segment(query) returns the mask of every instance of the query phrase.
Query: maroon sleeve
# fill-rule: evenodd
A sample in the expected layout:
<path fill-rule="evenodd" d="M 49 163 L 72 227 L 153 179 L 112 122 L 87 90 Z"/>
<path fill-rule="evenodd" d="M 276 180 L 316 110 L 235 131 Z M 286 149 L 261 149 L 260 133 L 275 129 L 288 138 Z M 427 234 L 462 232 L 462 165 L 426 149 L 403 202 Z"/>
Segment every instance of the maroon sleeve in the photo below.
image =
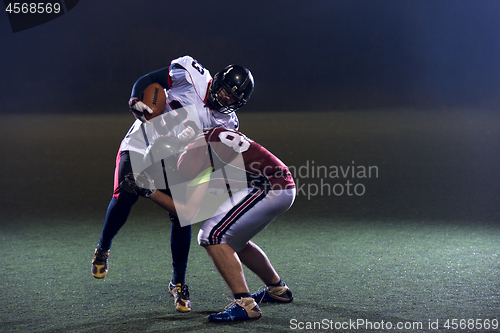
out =
<path fill-rule="evenodd" d="M 191 181 L 203 171 L 211 166 L 210 156 L 207 151 L 207 146 L 205 141 L 203 137 L 188 145 L 186 150 L 181 156 L 178 163 L 178 169 L 184 181 Z"/>

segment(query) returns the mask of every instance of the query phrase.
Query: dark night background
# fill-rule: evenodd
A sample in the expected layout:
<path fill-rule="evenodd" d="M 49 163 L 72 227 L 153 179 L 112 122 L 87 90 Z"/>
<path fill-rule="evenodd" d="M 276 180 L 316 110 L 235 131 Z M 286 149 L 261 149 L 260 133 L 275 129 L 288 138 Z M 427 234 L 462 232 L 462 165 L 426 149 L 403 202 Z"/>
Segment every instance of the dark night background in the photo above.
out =
<path fill-rule="evenodd" d="M 80 1 L 76 7 L 61 17 L 40 26 L 12 34 L 6 13 L 0 15 L 0 57 L 2 64 L 2 78 L 0 86 L 1 112 L 87 112 L 98 113 L 121 112 L 126 105 L 132 85 L 138 77 L 150 71 L 167 66 L 172 59 L 187 54 L 192 55 L 213 74 L 229 63 L 237 63 L 252 69 L 256 82 L 256 90 L 251 102 L 245 110 L 283 111 L 327 110 L 392 107 L 463 107 L 500 108 L 500 1 L 432 0 L 410 1 L 403 0 L 267 1 L 220 1 L 213 3 L 194 1 L 126 1 Z"/>
<path fill-rule="evenodd" d="M 51 216 L 56 212 L 94 212 L 100 221 L 109 201 L 116 149 L 134 119 L 126 108 L 133 83 L 144 74 L 169 65 L 172 59 L 188 54 L 194 57 L 214 74 L 231 62 L 247 66 L 254 74 L 256 87 L 250 102 L 239 113 L 243 131 L 276 154 L 289 165 L 298 167 L 312 161 L 319 165 L 376 165 L 380 167 L 380 178 L 367 181 L 367 193 L 360 198 L 345 196 L 318 196 L 311 200 L 299 198 L 294 206 L 295 212 L 369 218 L 457 219 L 499 221 L 500 115 L 500 1 L 426 0 L 247 1 L 220 1 L 213 3 L 194 1 L 125 1 L 81 1 L 67 13 L 45 24 L 17 33 L 11 31 L 6 13 L 0 16 L 0 58 L 2 62 L 2 77 L 0 85 L 0 113 L 22 114 L 19 118 L 3 116 L 0 126 L 1 173 L 10 175 L 3 186 L 17 190 L 0 193 L 0 211 L 14 215 L 29 212 Z M 24 193 L 30 193 L 37 205 L 24 205 Z M 303 184 L 320 180 L 298 179 Z"/>
<path fill-rule="evenodd" d="M 255 91 L 247 106 L 238 111 L 241 131 L 277 155 L 284 163 L 297 169 L 306 165 L 332 167 L 377 166 L 377 178 L 294 175 L 299 194 L 290 210 L 276 219 L 257 239 L 298 297 L 289 307 L 267 307 L 263 320 L 247 325 L 224 326 L 223 331 L 285 332 L 288 318 L 305 320 L 360 318 L 397 321 L 463 318 L 498 318 L 500 307 L 499 279 L 500 171 L 500 0 L 319 0 L 239 1 L 83 0 L 59 18 L 27 30 L 13 33 L 6 12 L 0 13 L 0 255 L 0 332 L 100 332 L 205 331 L 209 311 L 220 311 L 227 303 L 221 292 L 226 288 L 196 240 L 198 224 L 194 225 L 187 280 L 194 300 L 191 317 L 177 315 L 165 290 L 168 274 L 170 223 L 166 213 L 149 200 L 141 198 L 134 206 L 129 219 L 113 242 L 109 276 L 99 282 L 90 275 L 90 265 L 112 193 L 117 149 L 135 119 L 126 107 L 133 84 L 141 75 L 168 66 L 173 58 L 191 54 L 213 74 L 232 62 L 248 67 L 255 77 Z M 348 181 L 365 186 L 363 195 L 317 193 Z"/>

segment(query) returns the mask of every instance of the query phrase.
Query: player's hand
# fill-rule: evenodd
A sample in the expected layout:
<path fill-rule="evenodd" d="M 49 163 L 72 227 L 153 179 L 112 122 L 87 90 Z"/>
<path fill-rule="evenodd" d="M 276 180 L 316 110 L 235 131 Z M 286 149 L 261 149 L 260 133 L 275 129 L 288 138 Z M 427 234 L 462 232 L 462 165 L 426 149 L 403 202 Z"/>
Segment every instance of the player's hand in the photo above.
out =
<path fill-rule="evenodd" d="M 190 140 L 195 136 L 195 132 L 192 127 L 188 126 L 178 135 L 178 139 L 182 142 L 186 142 Z"/>
<path fill-rule="evenodd" d="M 130 173 L 125 176 L 125 180 L 120 183 L 121 189 L 128 192 L 134 193 L 138 195 L 143 197 L 148 198 L 156 192 L 156 188 L 154 186 L 153 182 L 146 176 L 142 174 L 134 174 Z"/>
<path fill-rule="evenodd" d="M 153 110 L 148 106 L 137 98 L 131 98 L 129 101 L 129 105 L 130 111 L 134 114 L 135 118 L 141 121 L 141 122 L 145 122 L 147 121 L 144 116 L 144 112 L 151 114 L 153 113 Z"/>

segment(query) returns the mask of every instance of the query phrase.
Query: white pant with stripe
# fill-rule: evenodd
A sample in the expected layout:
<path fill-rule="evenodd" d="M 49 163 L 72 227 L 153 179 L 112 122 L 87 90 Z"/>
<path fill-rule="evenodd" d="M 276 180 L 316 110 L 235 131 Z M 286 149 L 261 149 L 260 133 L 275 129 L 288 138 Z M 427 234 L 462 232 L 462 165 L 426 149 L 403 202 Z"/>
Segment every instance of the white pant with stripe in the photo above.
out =
<path fill-rule="evenodd" d="M 291 206 L 295 198 L 295 188 L 282 190 L 271 190 L 266 193 L 262 190 L 249 188 L 235 193 L 232 198 L 233 200 L 228 199 L 225 203 L 221 205 L 213 217 L 206 221 L 201 228 L 198 235 L 198 243 L 203 246 L 227 243 L 236 253 L 245 247 L 249 240 L 262 230 L 278 216 L 288 210 Z"/>

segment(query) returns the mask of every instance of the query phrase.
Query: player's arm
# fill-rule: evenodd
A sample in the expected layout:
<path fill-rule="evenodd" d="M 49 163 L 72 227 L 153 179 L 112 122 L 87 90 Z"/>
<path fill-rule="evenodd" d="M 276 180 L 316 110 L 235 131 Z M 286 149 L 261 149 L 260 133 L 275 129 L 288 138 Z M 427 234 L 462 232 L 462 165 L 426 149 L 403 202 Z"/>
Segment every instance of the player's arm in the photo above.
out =
<path fill-rule="evenodd" d="M 140 99 L 143 92 L 150 84 L 155 83 L 159 83 L 163 87 L 168 87 L 168 83 L 169 67 L 167 67 L 147 74 L 138 79 L 133 86 L 131 94 L 131 99 L 134 98 Z"/>
<path fill-rule="evenodd" d="M 144 103 L 140 101 L 142 95 L 144 91 L 149 85 L 153 83 L 157 83 L 164 87 L 168 87 L 168 82 L 169 68 L 167 67 L 147 74 L 138 79 L 133 86 L 130 99 L 129 100 L 129 108 L 136 118 L 144 122 L 145 120 L 144 116 L 144 112 L 153 113 L 153 111 Z"/>
<path fill-rule="evenodd" d="M 154 202 L 171 213 L 186 221 L 192 221 L 198 213 L 204 198 L 207 192 L 209 182 L 208 181 L 193 186 L 189 186 L 188 191 L 188 200 L 184 203 L 175 201 L 169 196 L 161 191 L 157 191 L 152 194 L 149 198 Z"/>
<path fill-rule="evenodd" d="M 149 177 L 141 174 L 137 175 L 130 174 L 125 176 L 125 180 L 120 184 L 122 190 L 139 195 L 146 198 L 150 198 L 154 202 L 166 210 L 182 219 L 189 221 L 193 220 L 200 208 L 207 191 L 212 167 L 200 173 L 201 174 L 188 185 L 187 198 L 186 202 L 174 201 L 172 197 L 162 192 L 155 189 L 153 184 Z"/>

